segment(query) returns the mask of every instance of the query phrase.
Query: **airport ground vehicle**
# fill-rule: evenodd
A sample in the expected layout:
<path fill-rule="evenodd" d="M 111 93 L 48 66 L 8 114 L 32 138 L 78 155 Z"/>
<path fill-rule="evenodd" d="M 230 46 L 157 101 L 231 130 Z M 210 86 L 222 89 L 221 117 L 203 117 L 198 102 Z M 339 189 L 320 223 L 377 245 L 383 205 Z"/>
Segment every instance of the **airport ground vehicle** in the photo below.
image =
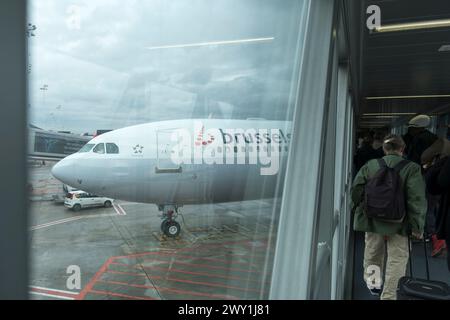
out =
<path fill-rule="evenodd" d="M 84 208 L 99 207 L 111 207 L 114 200 L 110 198 L 102 197 L 82 191 L 72 191 L 67 194 L 64 203 L 65 206 L 75 211 L 78 211 Z"/>

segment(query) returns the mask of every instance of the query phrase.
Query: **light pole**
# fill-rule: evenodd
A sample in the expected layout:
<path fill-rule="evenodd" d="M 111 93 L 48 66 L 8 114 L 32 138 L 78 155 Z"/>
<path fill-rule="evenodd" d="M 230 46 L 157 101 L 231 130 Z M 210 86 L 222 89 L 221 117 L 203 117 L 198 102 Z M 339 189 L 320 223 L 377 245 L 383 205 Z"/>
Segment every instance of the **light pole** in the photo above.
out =
<path fill-rule="evenodd" d="M 44 84 L 43 87 L 40 88 L 40 89 L 43 93 L 43 104 L 45 107 L 45 101 L 46 91 L 48 91 L 48 85 L 46 84 Z"/>
<path fill-rule="evenodd" d="M 30 23 L 28 23 L 27 30 L 27 36 L 29 37 L 33 37 L 36 35 L 32 32 L 34 31 L 38 28 L 34 25 Z"/>
<path fill-rule="evenodd" d="M 36 26 L 30 23 L 28 23 L 27 29 L 26 33 L 28 38 L 35 37 L 35 34 L 33 33 L 37 28 Z M 31 64 L 28 62 L 27 71 L 29 75 L 31 72 Z M 29 59 L 30 58 L 28 55 L 28 61 Z"/>

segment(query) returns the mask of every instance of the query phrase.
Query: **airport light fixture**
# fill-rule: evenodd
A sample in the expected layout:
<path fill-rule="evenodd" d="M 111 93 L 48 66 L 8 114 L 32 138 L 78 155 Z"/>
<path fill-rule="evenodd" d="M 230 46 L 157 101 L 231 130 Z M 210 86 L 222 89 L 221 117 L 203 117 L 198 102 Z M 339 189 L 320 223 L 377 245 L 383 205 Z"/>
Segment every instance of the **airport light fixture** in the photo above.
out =
<path fill-rule="evenodd" d="M 400 96 L 382 96 L 366 97 L 366 100 L 385 100 L 404 99 L 419 99 L 438 98 L 450 98 L 450 94 L 442 94 L 438 95 L 420 95 Z"/>
<path fill-rule="evenodd" d="M 360 121 L 359 123 L 362 125 L 387 125 L 391 123 L 391 121 L 385 121 L 381 122 L 375 121 Z"/>
<path fill-rule="evenodd" d="M 418 114 L 416 113 L 394 113 L 387 112 L 383 113 L 366 113 L 362 115 L 364 116 L 412 116 Z"/>
<path fill-rule="evenodd" d="M 450 45 L 442 45 L 439 49 L 438 51 L 441 52 L 450 52 Z"/>
<path fill-rule="evenodd" d="M 205 42 L 185 44 L 169 45 L 161 46 L 157 46 L 147 47 L 148 51 L 149 50 L 168 49 L 179 48 L 200 47 L 207 46 L 214 46 L 223 45 L 238 44 L 253 43 L 266 42 L 270 42 L 276 39 L 273 37 L 267 37 L 265 38 L 253 38 L 249 39 L 231 40 L 221 41 Z"/>
<path fill-rule="evenodd" d="M 44 84 L 43 87 L 42 87 L 38 90 L 41 90 L 43 95 L 43 103 L 45 106 L 45 95 L 46 91 L 50 90 L 47 88 L 49 88 L 47 84 Z"/>
<path fill-rule="evenodd" d="M 27 36 L 30 37 L 35 37 L 35 34 L 33 33 L 37 28 L 36 26 L 30 23 L 28 23 L 27 29 L 26 33 L 27 31 Z"/>
<path fill-rule="evenodd" d="M 402 116 L 396 115 L 367 115 L 363 115 L 362 118 L 367 119 L 392 119 L 401 117 Z"/>
<path fill-rule="evenodd" d="M 438 20 L 434 20 L 418 22 L 393 24 L 381 26 L 374 29 L 374 32 L 378 33 L 399 32 L 404 31 L 419 30 L 428 29 L 443 28 L 450 27 L 450 19 L 440 19 Z"/>

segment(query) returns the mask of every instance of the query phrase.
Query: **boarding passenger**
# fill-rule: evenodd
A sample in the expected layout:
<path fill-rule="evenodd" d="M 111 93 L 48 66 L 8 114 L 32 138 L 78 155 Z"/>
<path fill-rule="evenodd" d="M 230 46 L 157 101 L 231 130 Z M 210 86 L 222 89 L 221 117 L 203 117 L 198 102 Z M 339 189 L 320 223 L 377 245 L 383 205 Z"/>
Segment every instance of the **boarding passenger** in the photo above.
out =
<path fill-rule="evenodd" d="M 422 153 L 437 141 L 438 137 L 427 129 L 431 124 L 431 118 L 426 115 L 419 115 L 410 120 L 408 124 L 408 135 L 410 135 L 410 141 L 407 146 L 407 159 L 421 165 L 421 159 Z"/>
<path fill-rule="evenodd" d="M 434 165 L 430 169 L 427 173 L 427 188 L 430 193 L 435 194 L 440 194 L 441 196 L 437 218 L 437 235 L 438 239 L 445 239 L 447 246 L 447 258 L 448 268 L 450 272 L 450 253 L 449 255 L 448 250 L 450 243 L 450 157 L 446 157 L 441 159 Z"/>
<path fill-rule="evenodd" d="M 407 147 L 407 157 L 408 159 L 417 163 L 425 168 L 429 166 L 429 161 L 423 159 L 424 153 L 429 152 L 439 141 L 438 137 L 427 129 L 431 124 L 431 118 L 426 115 L 419 115 L 410 120 L 408 127 L 409 127 L 408 132 L 411 136 L 410 144 Z M 439 196 L 434 196 L 428 193 L 427 194 L 427 200 L 428 208 L 427 206 L 426 224 L 425 229 L 427 234 L 427 238 L 431 238 L 433 249 L 431 255 L 433 257 L 438 257 L 445 249 L 445 242 L 437 239 L 436 232 L 436 217 L 437 206 L 439 202 Z"/>
<path fill-rule="evenodd" d="M 442 192 L 436 192 L 437 184 L 436 179 L 431 177 L 438 173 L 443 162 L 440 160 L 450 157 L 450 141 L 446 138 L 439 138 L 433 145 L 423 152 L 421 159 L 426 170 L 428 197 L 432 199 L 436 199 L 436 204 L 433 208 L 433 215 L 427 215 L 427 225 L 432 224 L 432 242 L 433 246 L 432 257 L 437 257 L 446 252 L 447 245 L 442 236 L 442 209 L 443 204 L 445 208 L 446 199 L 440 199 Z M 430 200 L 429 205 L 430 207 Z"/>
<path fill-rule="evenodd" d="M 355 157 L 355 161 L 356 171 L 359 171 L 361 167 L 369 161 L 375 159 L 381 158 L 385 155 L 382 148 L 383 142 L 383 136 L 380 132 L 376 132 L 372 135 L 367 136 L 365 140 L 366 142 L 357 152 Z"/>
<path fill-rule="evenodd" d="M 427 205 L 425 194 L 425 182 L 419 165 L 403 158 L 405 144 L 402 138 L 396 135 L 391 135 L 384 138 L 383 149 L 386 155 L 381 159 L 372 160 L 363 166 L 355 178 L 352 190 L 352 212 L 354 212 L 354 230 L 365 232 L 364 275 L 364 279 L 372 294 L 381 294 L 381 300 L 395 300 L 397 287 L 399 279 L 405 275 L 409 256 L 408 245 L 408 236 L 418 239 L 422 239 Z M 387 257 L 385 271 L 383 267 L 386 254 L 385 249 L 385 240 L 387 244 Z M 384 275 L 384 287 L 382 285 L 383 273 Z M 378 279 L 372 278 L 378 274 Z"/>

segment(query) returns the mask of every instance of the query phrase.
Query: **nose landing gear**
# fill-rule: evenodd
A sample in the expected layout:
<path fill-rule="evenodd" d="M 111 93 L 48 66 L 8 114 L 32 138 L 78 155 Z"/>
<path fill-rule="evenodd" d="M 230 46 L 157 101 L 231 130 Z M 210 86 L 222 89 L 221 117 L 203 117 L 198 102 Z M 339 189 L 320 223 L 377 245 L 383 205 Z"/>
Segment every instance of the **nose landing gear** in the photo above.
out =
<path fill-rule="evenodd" d="M 162 213 L 162 218 L 163 220 L 161 224 L 161 231 L 168 237 L 173 238 L 177 237 L 180 233 L 181 232 L 181 228 L 180 224 L 176 221 L 176 219 L 178 215 L 178 206 L 174 205 L 161 205 L 160 204 L 159 209 Z"/>

